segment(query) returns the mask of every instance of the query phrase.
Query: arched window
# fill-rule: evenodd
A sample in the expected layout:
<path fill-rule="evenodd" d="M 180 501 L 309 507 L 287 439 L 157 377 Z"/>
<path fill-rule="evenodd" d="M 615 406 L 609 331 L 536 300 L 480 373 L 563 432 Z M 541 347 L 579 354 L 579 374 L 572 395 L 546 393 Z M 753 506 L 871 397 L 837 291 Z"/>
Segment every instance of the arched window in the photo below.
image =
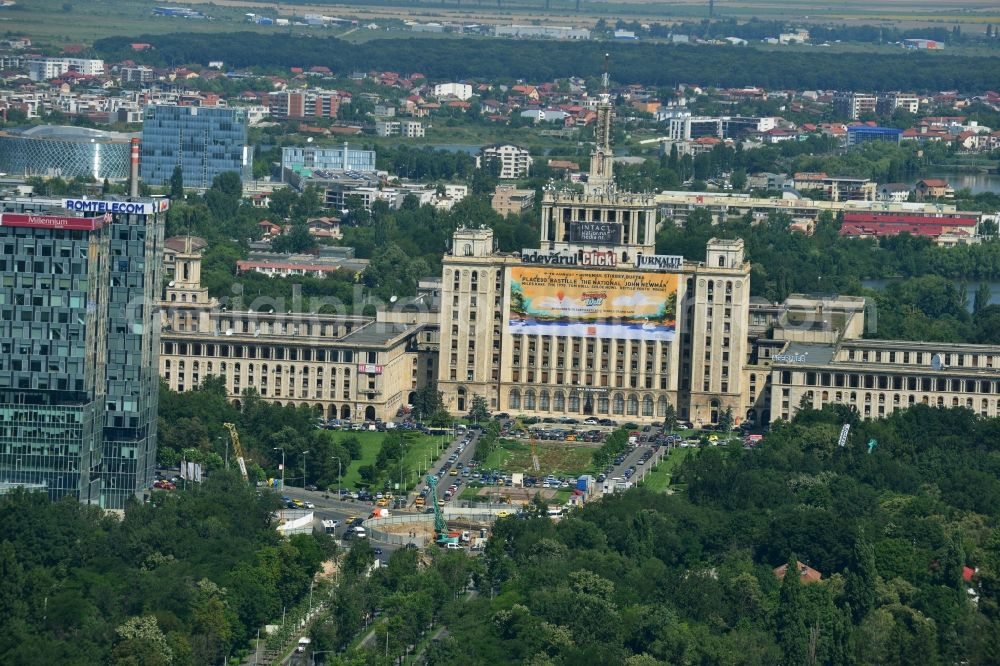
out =
<path fill-rule="evenodd" d="M 466 410 L 466 401 L 467 393 L 465 387 L 460 387 L 457 392 L 457 405 L 458 411 L 463 412 Z"/>
<path fill-rule="evenodd" d="M 637 396 L 633 394 L 628 397 L 627 406 L 627 415 L 637 415 L 638 413 L 639 402 Z"/>
<path fill-rule="evenodd" d="M 513 409 L 519 409 L 521 403 L 519 390 L 514 389 L 510 392 L 508 400 L 509 407 Z"/>
<path fill-rule="evenodd" d="M 565 394 L 561 391 L 556 391 L 554 394 L 554 411 L 559 412 L 565 411 Z"/>
<path fill-rule="evenodd" d="M 710 417 L 710 423 L 718 423 L 720 411 L 720 403 L 718 399 L 714 399 L 710 401 L 711 412 Z"/>
<path fill-rule="evenodd" d="M 660 396 L 657 402 L 657 416 L 661 417 L 665 417 L 667 414 L 667 407 L 668 403 L 665 396 Z"/>
<path fill-rule="evenodd" d="M 652 417 L 654 413 L 653 410 L 653 400 L 651 396 L 647 395 L 643 398 L 642 405 L 642 416 Z"/>
<path fill-rule="evenodd" d="M 624 396 L 620 393 L 616 393 L 613 397 L 613 405 L 612 410 L 614 414 L 624 414 Z"/>
<path fill-rule="evenodd" d="M 539 394 L 539 409 L 542 411 L 549 411 L 550 407 L 549 393 L 543 389 Z"/>
<path fill-rule="evenodd" d="M 536 399 L 534 391 L 532 389 L 528 389 L 525 393 L 524 397 L 524 401 L 525 409 L 532 410 L 536 409 Z"/>
<path fill-rule="evenodd" d="M 184 370 L 185 368 L 185 362 L 184 360 L 180 360 L 178 363 L 178 367 L 180 370 Z"/>
<path fill-rule="evenodd" d="M 569 407 L 568 411 L 575 413 L 580 411 L 580 398 L 578 393 L 571 393 L 569 399 Z"/>
<path fill-rule="evenodd" d="M 718 262 L 718 267 L 725 267 L 725 257 L 724 255 L 719 257 Z"/>
<path fill-rule="evenodd" d="M 597 409 L 598 413 L 605 414 L 609 413 L 610 402 L 608 397 L 604 393 L 598 397 L 597 405 Z"/>
<path fill-rule="evenodd" d="M 168 358 L 166 361 L 165 359 L 165 369 L 169 370 L 171 367 L 171 362 Z"/>

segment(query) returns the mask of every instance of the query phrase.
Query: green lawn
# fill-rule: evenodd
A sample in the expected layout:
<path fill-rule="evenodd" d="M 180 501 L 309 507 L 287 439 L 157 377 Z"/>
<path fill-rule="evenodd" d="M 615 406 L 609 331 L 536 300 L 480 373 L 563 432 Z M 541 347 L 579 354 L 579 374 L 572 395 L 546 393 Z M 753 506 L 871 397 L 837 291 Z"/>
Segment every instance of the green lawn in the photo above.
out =
<path fill-rule="evenodd" d="M 543 476 L 551 474 L 558 476 L 578 476 L 591 470 L 593 453 L 599 446 L 591 443 L 571 442 L 537 441 L 536 448 L 541 469 L 537 472 L 533 468 L 531 449 L 529 441 L 502 439 L 494 452 L 489 455 L 481 467 L 485 469 L 499 469 L 509 473 L 520 472 L 533 476 Z"/>
<path fill-rule="evenodd" d="M 425 471 L 424 464 L 433 465 L 442 442 L 442 437 L 434 437 L 414 432 L 406 434 L 407 444 L 403 460 L 404 472 L 403 483 L 407 489 L 412 488 L 420 473 Z M 358 471 L 360 467 L 374 463 L 386 433 L 376 432 L 355 431 L 349 432 L 335 431 L 330 433 L 333 441 L 339 441 L 352 436 L 357 437 L 361 444 L 361 458 L 351 462 L 343 471 L 343 487 L 356 489 L 360 487 L 361 479 Z M 398 483 L 400 479 L 394 479 L 392 483 Z"/>
<path fill-rule="evenodd" d="M 641 485 L 645 488 L 657 492 L 665 492 L 670 484 L 672 475 L 677 468 L 686 457 L 696 450 L 691 448 L 682 448 L 673 450 L 643 481 Z"/>

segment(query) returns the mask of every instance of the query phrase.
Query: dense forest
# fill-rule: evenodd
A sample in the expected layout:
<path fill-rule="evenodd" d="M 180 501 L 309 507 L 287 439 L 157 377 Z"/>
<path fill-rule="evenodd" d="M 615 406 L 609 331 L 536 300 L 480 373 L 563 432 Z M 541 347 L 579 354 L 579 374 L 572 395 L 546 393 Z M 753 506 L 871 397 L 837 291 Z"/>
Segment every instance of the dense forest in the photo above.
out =
<path fill-rule="evenodd" d="M 856 414 L 840 408 L 799 412 L 794 422 L 775 425 L 759 450 L 707 447 L 681 465 L 672 496 L 636 490 L 591 504 L 556 524 L 546 518 L 499 520 L 486 549 L 479 597 L 447 607 L 442 617 L 451 634 L 429 650 L 430 664 L 469 663 L 555 665 L 584 663 L 653 666 L 660 664 L 839 664 L 876 665 L 993 664 L 1000 660 L 1000 421 L 979 419 L 970 411 L 918 407 L 878 422 L 858 423 Z M 772 569 L 797 560 L 820 572 L 821 582 L 774 574 Z M 845 421 L 855 424 L 846 448 L 836 447 L 838 430 Z"/>
<path fill-rule="evenodd" d="M 198 666 L 222 663 L 225 657 L 247 646 L 260 627 L 279 618 L 309 591 L 310 584 L 322 561 L 332 553 L 330 540 L 305 535 L 282 541 L 275 529 L 276 496 L 258 493 L 235 474 L 218 473 L 196 490 L 172 493 L 156 491 L 150 504 L 129 506 L 121 519 L 68 499 L 52 504 L 43 493 L 30 494 L 20 490 L 0 497 L 0 519 L 5 529 L 0 544 L 0 663 L 30 665 Z"/>
<path fill-rule="evenodd" d="M 339 471 L 361 456 L 361 445 L 357 438 L 349 437 L 334 441 L 329 431 L 316 428 L 317 413 L 309 406 L 278 405 L 262 400 L 254 388 L 243 390 L 240 410 L 229 402 L 224 379 L 210 375 L 203 379 L 197 388 L 179 393 L 170 390 L 164 382 L 160 384 L 157 459 L 161 466 L 175 466 L 182 458 L 201 463 L 210 471 L 221 468 L 228 450 L 231 464 L 235 469 L 235 453 L 229 445 L 230 437 L 223 423 L 235 423 L 248 460 L 248 468 L 253 480 L 264 480 L 270 474 L 276 474 L 282 458 L 276 447 L 284 450 L 288 474 L 285 482 L 294 486 L 313 485 L 327 489 L 337 483 Z M 308 467 L 303 462 L 304 451 L 310 451 Z M 303 480 L 302 469 L 309 475 Z M 333 460 L 340 457 L 340 466 Z"/>
<path fill-rule="evenodd" d="M 920 53 L 887 54 L 814 52 L 778 52 L 751 48 L 633 43 L 450 39 L 435 40 L 431 49 L 425 39 L 381 39 L 355 44 L 335 39 L 244 32 L 224 34 L 173 34 L 112 37 L 95 41 L 95 50 L 108 60 L 139 59 L 147 64 L 175 66 L 221 60 L 231 67 L 282 67 L 324 65 L 336 72 L 387 70 L 422 73 L 436 79 L 527 80 L 537 82 L 572 76 L 597 77 L 603 70 L 605 52 L 610 52 L 614 72 L 629 74 L 615 76 L 623 82 L 655 86 L 695 83 L 719 86 L 758 85 L 769 89 L 952 90 L 979 92 L 1000 87 L 1000 58 Z M 129 45 L 137 40 L 154 46 L 137 55 Z"/>

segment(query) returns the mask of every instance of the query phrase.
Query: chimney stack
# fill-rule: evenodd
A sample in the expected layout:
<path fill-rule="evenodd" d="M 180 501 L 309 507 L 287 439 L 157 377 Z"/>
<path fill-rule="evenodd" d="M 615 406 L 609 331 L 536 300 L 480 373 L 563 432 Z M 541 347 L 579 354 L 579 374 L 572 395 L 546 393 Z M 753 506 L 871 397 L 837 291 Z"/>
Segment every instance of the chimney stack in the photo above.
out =
<path fill-rule="evenodd" d="M 139 172 L 140 138 L 133 137 L 131 140 L 131 160 L 130 183 L 130 197 L 138 197 L 139 193 Z"/>

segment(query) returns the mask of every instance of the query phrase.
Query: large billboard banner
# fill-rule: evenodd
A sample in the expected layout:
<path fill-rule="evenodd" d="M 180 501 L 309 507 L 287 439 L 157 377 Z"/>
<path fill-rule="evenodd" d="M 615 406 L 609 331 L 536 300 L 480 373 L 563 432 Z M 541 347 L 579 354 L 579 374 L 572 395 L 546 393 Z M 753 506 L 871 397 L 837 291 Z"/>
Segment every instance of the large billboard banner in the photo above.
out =
<path fill-rule="evenodd" d="M 570 223 L 570 242 L 608 245 L 616 245 L 621 243 L 621 225 L 608 223 L 576 221 Z"/>
<path fill-rule="evenodd" d="M 596 337 L 641 340 L 673 341 L 675 337 L 677 298 L 679 275 L 642 272 L 594 271 L 540 267 L 516 266 L 511 269 L 511 296 L 509 318 L 510 333 L 516 334 Z"/>

